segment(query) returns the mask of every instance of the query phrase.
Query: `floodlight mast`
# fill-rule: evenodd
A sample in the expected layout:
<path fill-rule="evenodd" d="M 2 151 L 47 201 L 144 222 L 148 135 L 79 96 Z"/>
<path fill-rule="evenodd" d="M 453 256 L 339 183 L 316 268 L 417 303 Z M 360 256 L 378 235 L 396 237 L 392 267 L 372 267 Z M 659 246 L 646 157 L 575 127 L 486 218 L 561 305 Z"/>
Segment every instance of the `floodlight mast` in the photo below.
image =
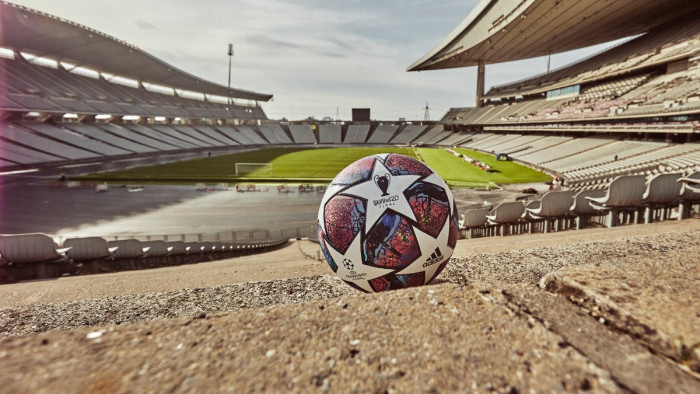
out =
<path fill-rule="evenodd" d="M 230 96 L 231 80 L 231 67 L 232 63 L 231 62 L 234 51 L 232 43 L 229 43 L 228 46 L 229 65 L 228 72 L 228 83 L 229 95 L 228 100 L 230 105 L 232 101 L 232 100 Z"/>

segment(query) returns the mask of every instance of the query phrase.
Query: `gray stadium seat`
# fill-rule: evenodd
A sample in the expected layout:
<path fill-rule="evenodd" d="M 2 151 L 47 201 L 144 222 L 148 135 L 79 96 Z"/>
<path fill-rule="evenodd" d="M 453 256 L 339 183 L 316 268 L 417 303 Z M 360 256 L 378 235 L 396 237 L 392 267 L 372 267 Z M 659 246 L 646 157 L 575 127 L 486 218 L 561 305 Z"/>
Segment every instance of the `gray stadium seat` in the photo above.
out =
<path fill-rule="evenodd" d="M 148 249 L 145 250 L 140 241 L 133 239 L 128 239 L 126 240 L 109 241 L 108 244 L 109 248 L 115 247 L 119 247 L 115 251 L 112 257 L 114 259 L 129 259 L 140 258 L 144 256 L 148 250 Z"/>
<path fill-rule="evenodd" d="M 203 245 L 199 242 L 188 242 L 184 244 L 187 251 L 187 254 L 198 254 L 202 253 L 202 249 Z"/>
<path fill-rule="evenodd" d="M 680 178 L 677 181 L 682 183 L 682 186 L 680 194 L 680 198 L 681 202 L 679 208 L 679 220 L 685 219 L 689 216 L 692 205 L 697 204 L 700 200 L 700 171 L 697 171 L 686 177 Z"/>
<path fill-rule="evenodd" d="M 170 262 L 168 258 L 169 252 L 168 247 L 165 241 L 159 240 L 152 241 L 145 241 L 141 242 L 142 249 L 149 248 L 145 256 L 149 266 L 153 266 L 155 262 L 157 266 L 161 266 L 165 262 L 169 263 Z"/>
<path fill-rule="evenodd" d="M 585 190 L 578 193 L 574 196 L 573 204 L 570 208 L 570 212 L 576 217 L 576 229 L 581 229 L 585 227 L 591 216 L 601 215 L 601 211 L 598 210 L 591 206 L 588 197 L 595 198 L 600 198 L 605 197 L 606 191 L 602 189 L 595 189 L 591 190 Z"/>
<path fill-rule="evenodd" d="M 63 243 L 64 247 L 71 247 L 67 252 L 67 256 L 74 260 L 96 260 L 110 257 L 111 253 L 115 251 L 117 247 L 112 248 L 111 252 L 106 240 L 100 237 L 85 237 L 81 238 L 72 238 L 66 239 Z"/>
<path fill-rule="evenodd" d="M 485 226 L 488 220 L 487 219 L 488 210 L 485 208 L 480 208 L 476 209 L 470 209 L 466 211 L 460 224 L 460 229 L 466 229 L 467 233 L 467 238 L 472 238 L 475 230 L 481 228 Z"/>
<path fill-rule="evenodd" d="M 573 197 L 573 193 L 569 191 L 553 191 L 544 195 L 537 207 L 533 208 L 528 207 L 526 210 L 531 219 L 544 221 L 544 232 L 548 234 L 549 228 L 550 220 L 562 218 L 570 212 Z M 559 230 L 558 219 L 555 223 L 555 230 Z"/>
<path fill-rule="evenodd" d="M 35 263 L 60 260 L 65 259 L 65 249 L 59 249 L 53 239 L 45 234 L 37 233 L 32 233 L 28 234 L 8 235 L 0 235 L 0 255 L 5 262 L 12 263 Z"/>
<path fill-rule="evenodd" d="M 525 211 L 525 205 L 519 201 L 514 202 L 505 202 L 501 203 L 494 208 L 488 216 L 487 214 L 488 223 L 500 226 L 500 234 L 501 236 L 505 235 L 513 224 L 517 224 L 522 217 Z"/>
<path fill-rule="evenodd" d="M 149 247 L 147 254 L 148 257 L 160 257 L 168 255 L 168 247 L 165 241 L 159 240 L 154 241 L 147 241 L 141 242 L 142 249 L 143 248 Z"/>
<path fill-rule="evenodd" d="M 600 198 L 592 197 L 586 197 L 595 209 L 609 211 L 606 223 L 606 227 L 615 227 L 618 223 L 619 213 L 631 209 L 635 210 L 635 215 L 637 207 L 641 204 L 644 192 L 646 188 L 645 176 L 641 175 L 633 175 L 629 176 L 621 176 L 613 180 L 609 186 L 606 195 Z"/>
<path fill-rule="evenodd" d="M 67 253 L 69 258 L 83 267 L 80 271 L 96 274 L 102 270 L 109 271 L 111 267 L 105 262 L 120 248 L 117 246 L 109 246 L 105 239 L 98 237 L 85 237 L 81 238 L 70 238 L 65 240 L 63 244 L 67 247 L 72 247 Z"/>
<path fill-rule="evenodd" d="M 682 175 L 681 173 L 673 173 L 671 174 L 658 174 L 651 178 L 647 184 L 647 188 L 643 195 L 643 200 L 642 202 L 645 206 L 645 212 L 644 219 L 647 224 L 653 221 L 654 216 L 658 216 L 660 220 L 664 220 L 670 217 L 671 206 L 677 204 L 679 200 L 682 184 L 678 182 Z"/>
<path fill-rule="evenodd" d="M 187 254 L 187 250 L 185 246 L 185 243 L 181 241 L 169 241 L 171 242 L 166 242 L 166 246 L 168 250 L 168 254 L 172 256 Z"/>

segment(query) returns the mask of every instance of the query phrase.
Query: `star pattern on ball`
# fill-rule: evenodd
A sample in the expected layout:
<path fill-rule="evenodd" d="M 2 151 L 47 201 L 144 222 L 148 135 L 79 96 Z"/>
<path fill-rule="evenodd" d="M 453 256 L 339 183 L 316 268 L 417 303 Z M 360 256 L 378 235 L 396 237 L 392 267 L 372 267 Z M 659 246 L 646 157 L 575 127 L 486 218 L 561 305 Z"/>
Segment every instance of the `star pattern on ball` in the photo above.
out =
<path fill-rule="evenodd" d="M 324 217 L 324 209 L 323 209 L 330 199 L 335 196 L 338 191 L 342 190 L 343 186 L 331 185 L 327 187 L 327 188 L 322 198 L 320 205 L 323 208 L 319 212 L 317 217 L 318 223 L 324 233 L 326 232 L 326 227 Z"/>
<path fill-rule="evenodd" d="M 454 251 L 454 249 L 448 247 L 448 242 L 450 230 L 450 220 L 446 220 L 444 225 L 436 240 L 428 234 L 421 231 L 417 228 L 413 228 L 419 245 L 444 245 L 435 249 L 421 250 L 421 256 L 417 258 L 414 262 L 404 269 L 396 273 L 398 275 L 411 274 L 421 272 L 425 272 L 424 284 L 429 283 L 434 277 L 441 263 L 450 258 Z"/>
<path fill-rule="evenodd" d="M 367 265 L 362 265 L 362 251 L 361 238 L 358 234 L 354 239 L 344 255 L 327 243 L 329 253 L 335 262 L 339 262 L 336 273 L 342 280 L 353 283 L 368 292 L 374 292 L 369 283 L 370 280 L 375 279 L 393 271 L 392 269 L 386 269 L 374 267 Z M 357 268 L 361 266 L 361 273 Z"/>
<path fill-rule="evenodd" d="M 419 175 L 392 175 L 390 170 L 386 167 L 382 160 L 376 160 L 372 172 L 370 179 L 344 190 L 341 194 L 361 198 L 367 200 L 367 209 L 365 227 L 366 234 L 369 230 L 386 211 L 390 209 L 412 220 L 416 220 L 415 215 L 403 192 L 417 180 L 422 177 Z"/>
<path fill-rule="evenodd" d="M 447 193 L 450 210 L 451 215 L 455 215 L 457 214 L 454 210 L 454 206 L 453 201 L 454 201 L 452 193 L 450 189 L 442 178 L 433 171 L 433 173 L 423 179 L 423 182 L 430 183 L 436 185 L 445 190 L 446 194 Z"/>

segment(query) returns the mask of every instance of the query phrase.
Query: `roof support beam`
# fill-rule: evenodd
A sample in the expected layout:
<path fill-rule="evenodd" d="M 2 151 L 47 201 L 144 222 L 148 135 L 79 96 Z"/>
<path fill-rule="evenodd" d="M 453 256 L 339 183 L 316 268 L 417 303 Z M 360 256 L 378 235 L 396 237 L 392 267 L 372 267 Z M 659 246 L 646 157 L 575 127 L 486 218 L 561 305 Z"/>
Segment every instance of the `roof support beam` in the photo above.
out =
<path fill-rule="evenodd" d="M 478 60 L 477 71 L 476 97 L 476 102 L 475 107 L 480 108 L 482 105 L 482 99 L 484 95 L 485 69 L 485 60 Z"/>

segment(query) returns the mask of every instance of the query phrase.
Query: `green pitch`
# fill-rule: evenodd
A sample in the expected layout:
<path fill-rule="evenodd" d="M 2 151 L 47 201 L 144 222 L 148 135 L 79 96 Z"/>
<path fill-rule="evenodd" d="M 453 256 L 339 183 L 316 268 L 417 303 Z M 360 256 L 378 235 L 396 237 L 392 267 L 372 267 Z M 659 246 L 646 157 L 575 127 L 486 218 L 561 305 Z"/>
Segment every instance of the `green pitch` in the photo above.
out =
<path fill-rule="evenodd" d="M 377 153 L 399 153 L 422 160 L 441 175 L 450 186 L 467 187 L 482 187 L 495 183 L 515 183 L 547 181 L 551 177 L 513 162 L 496 162 L 494 157 L 462 149 L 458 151 L 491 165 L 495 172 L 486 172 L 439 148 L 369 147 L 351 147 L 347 148 L 274 148 L 257 150 L 151 166 L 91 175 L 81 178 L 112 182 L 206 182 L 210 183 L 223 182 L 281 182 L 327 183 L 349 164 L 361 158 Z M 266 169 L 249 173 L 244 176 L 236 176 L 235 163 L 272 163 L 273 175 Z"/>
<path fill-rule="evenodd" d="M 467 162 L 463 158 L 455 156 L 443 149 L 435 148 L 417 148 L 425 163 L 439 173 L 450 186 L 475 187 L 483 187 L 495 184 L 506 184 L 540 182 L 545 182 L 551 180 L 550 176 L 528 167 L 509 161 L 496 161 L 495 156 L 461 148 L 453 149 L 459 153 L 479 161 L 491 167 L 489 173 Z"/>

